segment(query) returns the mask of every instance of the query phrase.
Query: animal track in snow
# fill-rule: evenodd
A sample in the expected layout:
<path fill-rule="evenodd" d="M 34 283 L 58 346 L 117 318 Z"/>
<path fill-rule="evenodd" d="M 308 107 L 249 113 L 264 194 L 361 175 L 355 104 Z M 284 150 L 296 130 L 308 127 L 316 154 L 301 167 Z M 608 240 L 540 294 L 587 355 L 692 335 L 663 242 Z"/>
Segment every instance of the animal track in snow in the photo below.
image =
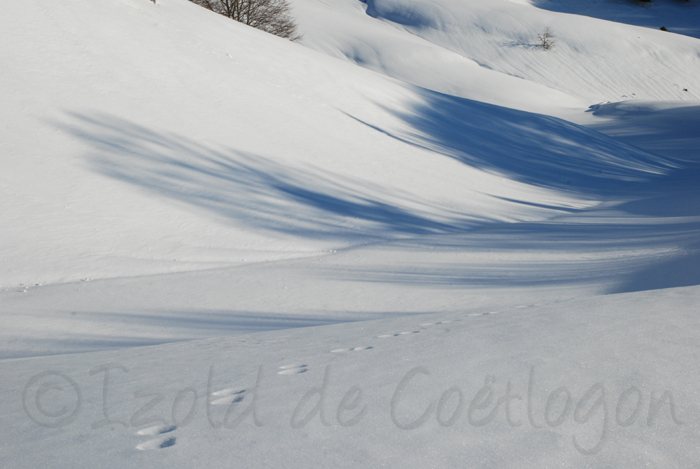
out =
<path fill-rule="evenodd" d="M 374 348 L 370 346 L 360 346 L 362 347 L 357 347 L 346 349 L 336 349 L 331 351 L 331 353 L 342 353 L 352 351 L 360 351 L 372 349 Z"/>
<path fill-rule="evenodd" d="M 290 364 L 292 365 L 288 365 L 280 366 L 279 369 L 282 370 L 295 369 L 300 368 L 304 368 L 308 366 L 305 364 Z"/>
<path fill-rule="evenodd" d="M 223 390 L 217 391 L 212 393 L 213 396 L 219 397 L 223 397 L 242 394 L 246 392 L 246 389 L 240 390 L 233 388 L 229 388 Z"/>
<path fill-rule="evenodd" d="M 307 371 L 307 368 L 300 368 L 296 369 L 292 369 L 279 371 L 278 374 L 283 375 L 287 375 L 298 374 L 303 373 Z"/>
<path fill-rule="evenodd" d="M 397 336 L 413 334 L 420 333 L 420 331 L 416 330 L 414 331 L 404 331 L 392 334 L 388 334 L 380 335 L 377 337 L 382 338 L 397 337 Z"/>
<path fill-rule="evenodd" d="M 242 401 L 245 397 L 244 393 L 247 391 L 244 389 L 242 390 L 233 388 L 229 388 L 218 391 L 212 393 L 212 396 L 217 398 L 210 403 L 213 405 L 228 405 L 232 403 Z"/>
<path fill-rule="evenodd" d="M 287 375 L 298 374 L 306 372 L 308 368 L 306 364 L 294 364 L 290 365 L 285 365 L 278 368 L 282 371 L 278 371 L 278 374 L 283 375 Z"/>
<path fill-rule="evenodd" d="M 171 432 L 177 429 L 177 426 L 171 425 L 160 424 L 156 425 L 142 429 L 136 432 L 137 434 L 143 436 L 153 436 Z"/>
<path fill-rule="evenodd" d="M 420 324 L 420 326 L 427 327 L 433 326 L 436 325 L 444 324 L 452 322 L 453 321 L 447 320 L 446 321 L 442 321 L 431 323 L 426 323 Z"/>
<path fill-rule="evenodd" d="M 175 445 L 177 439 L 173 436 L 169 436 L 167 437 L 163 437 L 155 438 L 139 444 L 135 448 L 142 451 L 147 450 L 161 449 L 169 447 Z"/>
<path fill-rule="evenodd" d="M 215 400 L 210 403 L 213 405 L 227 405 L 233 403 L 242 401 L 245 397 L 244 395 L 232 395 L 224 397 Z"/>

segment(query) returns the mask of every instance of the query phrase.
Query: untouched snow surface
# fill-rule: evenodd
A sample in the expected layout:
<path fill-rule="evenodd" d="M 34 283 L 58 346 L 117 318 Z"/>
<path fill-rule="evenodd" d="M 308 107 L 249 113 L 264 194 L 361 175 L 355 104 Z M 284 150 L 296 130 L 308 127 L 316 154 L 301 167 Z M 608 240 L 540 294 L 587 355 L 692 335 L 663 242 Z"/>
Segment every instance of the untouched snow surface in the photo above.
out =
<path fill-rule="evenodd" d="M 67 0 L 60 2 L 26 0 L 5 4 L 0 22 L 0 264 L 1 467 L 695 467 L 700 465 L 699 337 L 700 261 L 700 104 L 700 8 L 658 0 L 649 8 L 623 2 L 399 0 L 294 0 L 293 7 L 304 37 L 297 45 L 241 25 L 182 0 Z M 536 46 L 536 35 L 549 25 L 557 35 L 557 48 L 547 53 Z"/>
<path fill-rule="evenodd" d="M 324 0 L 298 0 L 294 3 L 302 14 L 302 25 L 306 26 L 303 42 L 315 48 L 411 83 L 451 94 L 509 106 L 530 105 L 529 109 L 544 112 L 544 105 L 575 106 L 574 96 L 591 103 L 629 99 L 697 101 L 700 97 L 700 52 L 697 38 L 659 30 L 660 24 L 653 28 L 632 26 L 556 11 L 565 7 L 577 11 L 610 11 L 612 2 L 618 9 L 616 18 L 636 20 L 646 8 L 611 0 L 583 1 L 541 1 L 541 8 L 506 1 L 460 0 L 367 0 L 366 4 L 351 0 L 338 0 L 331 9 Z M 683 7 L 673 0 L 668 4 L 662 0 L 654 9 L 685 22 L 700 24 L 700 11 L 696 2 Z M 536 36 L 549 27 L 555 35 L 553 51 L 543 51 Z M 506 76 L 524 79 L 528 84 L 506 79 Z M 542 84 L 552 89 L 544 92 Z M 487 69 L 500 72 L 486 74 Z M 485 70 L 474 70 L 479 65 Z"/>

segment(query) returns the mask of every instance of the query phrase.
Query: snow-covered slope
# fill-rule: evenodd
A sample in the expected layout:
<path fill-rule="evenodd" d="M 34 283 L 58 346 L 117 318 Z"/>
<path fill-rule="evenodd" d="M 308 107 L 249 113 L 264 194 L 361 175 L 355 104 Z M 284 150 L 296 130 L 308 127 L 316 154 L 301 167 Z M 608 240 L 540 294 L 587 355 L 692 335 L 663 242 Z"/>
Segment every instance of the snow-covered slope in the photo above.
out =
<path fill-rule="evenodd" d="M 356 63 L 401 79 L 444 92 L 494 102 L 512 94 L 520 96 L 510 100 L 517 105 L 538 98 L 550 104 L 575 105 L 573 99 L 564 99 L 556 90 L 581 99 L 587 105 L 627 99 L 664 100 L 700 100 L 700 39 L 658 30 L 617 23 L 600 19 L 548 10 L 548 6 L 570 5 L 569 10 L 593 10 L 600 3 L 606 12 L 606 2 L 542 2 L 542 9 L 528 3 L 499 0 L 438 0 L 427 2 L 419 0 L 367 0 L 366 4 L 353 0 L 340 0 L 330 8 L 324 0 L 295 0 L 305 34 L 304 43 L 335 56 L 343 56 Z M 678 8 L 664 11 L 671 17 L 700 22 L 700 8 Z M 554 49 L 546 52 L 539 47 L 537 36 L 549 26 L 556 36 Z M 530 82 L 529 88 L 493 74 L 480 73 L 471 69 L 476 65 Z M 635 17 L 635 11 L 643 8 L 630 4 L 618 6 L 617 16 Z M 553 90 L 548 93 L 541 90 L 543 85 Z"/>
<path fill-rule="evenodd" d="M 213 268 L 248 261 L 279 259 L 314 254 L 336 247 L 425 228 L 409 226 L 423 221 L 437 226 L 458 216 L 466 225 L 472 220 L 542 217 L 543 210 L 521 211 L 494 196 L 540 202 L 553 197 L 532 188 L 506 182 L 376 131 L 398 132 L 411 126 L 401 118 L 406 109 L 431 106 L 440 98 L 312 52 L 304 48 L 226 20 L 181 0 L 156 6 L 140 0 L 102 2 L 68 1 L 59 9 L 37 1 L 13 3 L 4 16 L 1 78 L 4 90 L 2 157 L 3 219 L 7 221 L 0 251 L 4 267 L 0 284 L 7 286 L 43 284 L 83 279 Z M 403 229 L 381 227 L 392 214 L 404 216 Z"/>
<path fill-rule="evenodd" d="M 554 11 L 522 2 L 294 1 L 304 38 L 299 45 L 251 29 L 181 0 L 66 0 L 61 3 L 26 0 L 5 5 L 0 20 L 0 261 L 1 467 L 429 467 L 619 467 L 623 465 L 690 468 L 699 463 L 697 387 L 700 205 L 697 201 L 699 175 L 698 39 Z M 528 41 L 549 24 L 561 41 L 551 54 L 513 41 Z M 302 406 L 305 392 L 326 389 L 322 416 L 312 414 L 317 392 Z M 235 413 L 255 401 L 260 410 L 233 429 Z M 632 94 L 650 101 L 600 103 Z M 427 423 L 406 428 L 430 406 Z"/>

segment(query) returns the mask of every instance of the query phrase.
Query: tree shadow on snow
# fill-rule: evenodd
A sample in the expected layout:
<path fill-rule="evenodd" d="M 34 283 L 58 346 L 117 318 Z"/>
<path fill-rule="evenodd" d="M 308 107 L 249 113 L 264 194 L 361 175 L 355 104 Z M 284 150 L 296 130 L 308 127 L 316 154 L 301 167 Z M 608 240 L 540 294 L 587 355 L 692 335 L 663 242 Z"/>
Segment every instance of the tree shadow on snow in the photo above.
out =
<path fill-rule="evenodd" d="M 107 115 L 92 116 L 69 114 L 75 124 L 60 126 L 89 143 L 94 149 L 87 159 L 97 172 L 130 183 L 214 214 L 225 222 L 242 223 L 249 227 L 318 239 L 382 239 L 389 236 L 463 231 L 487 220 L 483 218 L 452 212 L 415 200 L 409 192 L 391 192 L 381 186 L 335 174 L 313 167 L 304 168 L 289 166 L 261 156 L 228 148 L 215 149 L 177 135 L 156 132 L 142 126 Z M 413 208 L 402 207 L 396 200 L 409 202 Z M 435 216 L 436 209 L 445 216 Z"/>
<path fill-rule="evenodd" d="M 693 164 L 700 164 L 700 105 L 686 102 L 647 102 L 626 101 L 622 102 L 592 105 L 587 112 L 600 119 L 587 126 L 619 140 L 651 152 Z"/>
<path fill-rule="evenodd" d="M 398 117 L 404 125 L 401 129 L 382 128 L 367 122 L 363 123 L 400 141 L 451 157 L 469 166 L 531 185 L 572 194 L 582 198 L 600 200 L 605 208 L 571 216 L 568 220 L 484 224 L 471 230 L 469 239 L 456 239 L 449 235 L 441 241 L 454 241 L 450 249 L 479 251 L 496 247 L 505 254 L 514 256 L 533 250 L 566 254 L 562 260 L 524 265 L 510 262 L 464 267 L 461 273 L 453 267 L 429 266 L 401 273 L 389 266 L 377 275 L 359 271 L 357 278 L 415 283 L 442 284 L 454 286 L 529 286 L 577 282 L 607 282 L 604 292 L 613 293 L 700 284 L 700 262 L 695 262 L 700 246 L 700 202 L 697 197 L 700 181 L 700 160 L 696 150 L 698 117 L 697 107 L 674 108 L 661 115 L 631 111 L 623 106 L 605 108 L 607 120 L 599 128 L 615 138 L 563 120 L 436 93 L 418 90 L 424 100 L 401 110 L 383 108 Z M 624 263 L 618 254 L 632 248 L 650 252 L 646 258 L 630 254 Z M 632 146 L 637 141 L 650 150 L 663 150 L 664 155 Z M 585 253 L 593 255 L 597 260 L 580 260 Z"/>
<path fill-rule="evenodd" d="M 309 238 L 350 239 L 359 242 L 413 236 L 417 241 L 403 241 L 405 250 L 429 249 L 462 251 L 497 250 L 508 256 L 533 250 L 568 253 L 557 260 L 520 264 L 508 262 L 486 266 L 444 266 L 412 266 L 410 271 L 375 264 L 372 271 L 348 268 L 331 274 L 348 280 L 460 286 L 531 286 L 606 279 L 608 293 L 700 284 L 700 263 L 695 262 L 698 245 L 700 205 L 695 202 L 700 173 L 694 161 L 669 158 L 645 151 L 592 130 L 552 117 L 519 111 L 414 88 L 422 99 L 401 109 L 382 108 L 400 123 L 389 127 L 354 119 L 399 141 L 455 159 L 463 164 L 531 185 L 606 203 L 608 212 L 588 214 L 570 210 L 571 220 L 511 223 L 455 212 L 417 200 L 408 190 L 401 192 L 313 168 L 288 167 L 271 159 L 230 149 L 214 149 L 177 135 L 154 132 L 142 126 L 109 116 L 70 115 L 75 123 L 64 128 L 96 148 L 88 158 L 96 171 L 166 196 L 181 203 L 211 212 L 226 222 Z M 623 265 L 615 259 L 618 251 L 632 246 L 656 252 L 646 259 L 637 257 Z M 656 275 L 657 266 L 670 270 L 679 265 L 682 276 Z M 582 253 L 596 254 L 601 261 L 581 262 Z M 659 257 L 659 246 L 674 254 Z M 610 252 L 609 258 L 599 257 L 602 251 Z M 610 212 L 621 218 L 611 221 Z"/>
<path fill-rule="evenodd" d="M 647 190 L 651 185 L 667 182 L 678 175 L 683 163 L 638 149 L 590 129 L 553 117 L 498 106 L 428 91 L 416 87 L 415 91 L 421 95 L 422 100 L 402 110 L 392 109 L 377 105 L 395 116 L 404 124 L 400 129 L 384 128 L 356 119 L 366 125 L 405 143 L 423 148 L 455 159 L 472 167 L 528 184 L 548 189 L 568 191 L 585 198 L 628 195 Z"/>
<path fill-rule="evenodd" d="M 618 212 L 622 219 L 606 222 L 604 217 L 590 217 L 538 222 L 498 223 L 476 228 L 467 236 L 459 235 L 434 236 L 429 239 L 421 236 L 392 242 L 391 247 L 405 257 L 408 252 L 415 252 L 420 262 L 409 266 L 395 262 L 396 257 L 390 257 L 391 261 L 367 266 L 338 269 L 327 266 L 323 277 L 363 282 L 394 283 L 419 288 L 423 287 L 453 289 L 554 288 L 581 288 L 607 294 L 696 285 L 700 284 L 700 218 L 694 217 L 690 220 L 664 220 L 632 217 L 625 219 L 624 212 Z"/>

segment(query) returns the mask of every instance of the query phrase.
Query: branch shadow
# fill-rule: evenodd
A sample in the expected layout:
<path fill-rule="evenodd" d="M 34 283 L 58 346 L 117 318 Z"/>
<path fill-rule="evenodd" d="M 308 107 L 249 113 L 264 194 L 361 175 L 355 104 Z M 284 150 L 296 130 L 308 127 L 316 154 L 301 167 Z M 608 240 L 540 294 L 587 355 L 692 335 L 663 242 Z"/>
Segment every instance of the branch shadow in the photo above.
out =
<path fill-rule="evenodd" d="M 587 112 L 599 118 L 598 122 L 588 125 L 589 128 L 602 132 L 626 143 L 632 144 L 642 149 L 696 165 L 700 162 L 700 105 L 681 102 L 627 102 L 599 104 L 591 106 Z"/>
<path fill-rule="evenodd" d="M 496 43 L 501 47 L 518 48 L 522 48 L 528 50 L 542 49 L 541 44 L 527 42 L 520 40 L 512 40 L 510 41 L 503 41 Z"/>
<path fill-rule="evenodd" d="M 382 128 L 356 118 L 360 122 L 405 143 L 453 158 L 472 167 L 528 184 L 543 188 L 571 192 L 586 198 L 628 195 L 648 190 L 650 185 L 671 180 L 678 174 L 683 165 L 677 161 L 649 153 L 592 130 L 558 118 L 498 106 L 428 91 L 415 87 L 422 100 L 401 111 L 377 105 L 397 117 L 404 124 L 401 130 Z"/>
<path fill-rule="evenodd" d="M 155 132 L 143 126 L 107 115 L 88 116 L 69 112 L 73 124 L 53 123 L 89 144 L 94 150 L 88 156 L 89 165 L 97 172 L 165 196 L 181 203 L 208 211 L 228 223 L 241 223 L 249 227 L 318 239 L 350 239 L 365 241 L 400 235 L 412 235 L 463 231 L 489 220 L 485 217 L 471 216 L 452 211 L 418 200 L 410 192 L 390 191 L 384 187 L 314 168 L 291 167 L 261 156 L 228 148 L 215 149 L 177 135 Z M 412 208 L 401 207 L 403 201 Z"/>

